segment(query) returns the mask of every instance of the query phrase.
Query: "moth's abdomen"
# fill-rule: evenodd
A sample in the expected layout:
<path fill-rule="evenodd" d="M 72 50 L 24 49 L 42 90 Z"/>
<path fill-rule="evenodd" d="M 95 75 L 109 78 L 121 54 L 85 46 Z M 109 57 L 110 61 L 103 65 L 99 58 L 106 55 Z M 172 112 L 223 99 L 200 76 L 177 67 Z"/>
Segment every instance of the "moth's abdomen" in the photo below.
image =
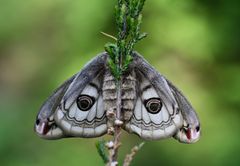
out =
<path fill-rule="evenodd" d="M 135 72 L 131 72 L 133 73 L 129 73 L 127 76 L 123 77 L 122 88 L 122 104 L 123 118 L 125 121 L 129 121 L 132 116 L 136 101 L 136 79 Z"/>
<path fill-rule="evenodd" d="M 116 86 L 114 78 L 109 71 L 106 71 L 105 76 L 104 74 L 103 89 L 103 93 L 104 109 L 106 111 L 112 111 L 116 110 L 116 98 L 117 100 Z"/>
<path fill-rule="evenodd" d="M 134 105 L 135 107 L 136 95 L 136 82 L 135 73 L 133 72 L 126 75 L 123 75 L 122 84 L 122 120 L 126 121 L 130 120 L 131 117 L 133 113 Z M 105 76 L 104 74 L 103 91 L 104 108 L 106 112 L 115 112 L 117 108 L 117 88 L 115 83 L 115 79 L 110 72 L 111 71 L 106 71 Z"/>

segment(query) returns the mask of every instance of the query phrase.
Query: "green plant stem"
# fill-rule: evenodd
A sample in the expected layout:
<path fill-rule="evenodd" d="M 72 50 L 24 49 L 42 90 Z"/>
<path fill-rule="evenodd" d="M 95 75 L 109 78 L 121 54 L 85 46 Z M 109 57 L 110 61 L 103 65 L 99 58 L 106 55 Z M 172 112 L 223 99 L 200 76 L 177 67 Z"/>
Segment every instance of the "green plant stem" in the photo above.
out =
<path fill-rule="evenodd" d="M 108 143 L 109 154 L 107 166 L 111 166 L 118 165 L 118 150 L 120 146 L 121 127 L 123 123 L 121 114 L 122 110 L 122 78 L 124 73 L 128 68 L 129 65 L 132 61 L 132 55 L 135 44 L 147 36 L 146 33 L 140 33 L 140 28 L 142 21 L 142 17 L 141 12 L 144 6 L 145 0 L 119 0 L 115 8 L 116 21 L 117 27 L 117 39 L 116 43 L 109 43 L 105 45 L 105 51 L 109 54 L 109 58 L 108 65 L 111 72 L 115 79 L 117 99 L 116 100 L 117 109 L 114 113 L 115 117 L 112 123 L 113 123 L 114 136 L 113 140 Z M 131 162 L 132 158 L 135 155 L 130 155 L 129 159 L 125 161 Z"/>
<path fill-rule="evenodd" d="M 116 80 L 120 80 L 121 75 L 127 70 L 129 65 L 132 61 L 132 54 L 135 44 L 147 36 L 146 32 L 141 34 L 140 29 L 142 21 L 142 16 L 141 12 L 143 8 L 145 1 L 146 0 L 118 0 L 118 2 L 115 8 L 116 21 L 117 27 L 117 42 L 113 44 L 114 43 L 109 43 L 105 45 L 105 49 L 106 51 L 110 56 L 109 63 L 109 67 L 113 75 L 116 79 Z"/>

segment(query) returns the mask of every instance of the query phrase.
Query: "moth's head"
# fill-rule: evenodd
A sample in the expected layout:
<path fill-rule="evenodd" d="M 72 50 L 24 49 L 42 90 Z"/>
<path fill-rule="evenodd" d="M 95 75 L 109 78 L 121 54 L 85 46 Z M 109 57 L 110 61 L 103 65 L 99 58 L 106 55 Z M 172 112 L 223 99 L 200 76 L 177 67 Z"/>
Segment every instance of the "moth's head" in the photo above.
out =
<path fill-rule="evenodd" d="M 35 124 L 34 129 L 38 136 L 45 139 L 55 139 L 62 138 L 64 135 L 62 131 L 57 125 L 55 122 L 53 113 L 48 111 L 47 112 L 43 106 L 40 110 L 38 115 L 37 116 Z"/>
<path fill-rule="evenodd" d="M 180 142 L 190 144 L 190 143 L 194 143 L 198 141 L 200 137 L 200 124 L 198 123 L 188 123 L 185 121 L 184 120 L 184 124 L 182 128 L 180 128 L 174 136 L 174 138 L 178 140 Z"/>

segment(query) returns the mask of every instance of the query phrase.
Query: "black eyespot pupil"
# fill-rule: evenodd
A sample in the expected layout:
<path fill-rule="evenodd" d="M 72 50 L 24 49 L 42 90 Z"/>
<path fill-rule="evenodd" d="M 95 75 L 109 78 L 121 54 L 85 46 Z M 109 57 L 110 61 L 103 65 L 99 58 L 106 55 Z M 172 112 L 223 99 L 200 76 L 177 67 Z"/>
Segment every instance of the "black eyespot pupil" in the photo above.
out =
<path fill-rule="evenodd" d="M 36 125 L 39 125 L 40 121 L 38 118 L 36 121 Z"/>
<path fill-rule="evenodd" d="M 96 100 L 92 97 L 87 95 L 80 95 L 77 100 L 77 104 L 78 108 L 82 111 L 86 111 L 90 110 L 93 105 L 94 105 L 94 100 Z"/>
<path fill-rule="evenodd" d="M 154 112 L 158 111 L 160 104 L 158 103 L 154 103 L 150 104 L 150 110 L 152 110 Z"/>
<path fill-rule="evenodd" d="M 145 106 L 148 112 L 154 114 L 156 114 L 160 112 L 161 110 L 162 104 L 160 98 L 150 98 L 152 99 L 147 99 L 149 100 L 145 101 Z"/>
<path fill-rule="evenodd" d="M 197 132 L 199 132 L 200 128 L 200 126 L 197 126 L 196 129 Z"/>
<path fill-rule="evenodd" d="M 89 107 L 89 103 L 90 104 L 88 100 L 81 100 L 80 102 L 81 108 L 85 109 Z"/>

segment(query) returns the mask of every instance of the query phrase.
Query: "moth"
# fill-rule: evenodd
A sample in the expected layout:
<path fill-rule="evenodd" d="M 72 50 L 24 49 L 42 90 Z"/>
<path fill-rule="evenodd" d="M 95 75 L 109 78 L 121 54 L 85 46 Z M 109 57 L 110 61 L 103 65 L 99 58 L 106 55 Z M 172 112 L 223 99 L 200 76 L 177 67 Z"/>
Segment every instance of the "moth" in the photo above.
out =
<path fill-rule="evenodd" d="M 127 71 L 122 75 L 122 97 L 121 95 L 122 105 L 121 112 L 122 114 L 121 119 L 123 122 L 122 128 L 128 132 L 133 133 L 146 140 L 157 140 L 172 137 L 183 143 L 193 143 L 199 140 L 200 136 L 200 123 L 197 115 L 193 108 L 186 98 L 173 84 L 157 71 L 138 53 L 134 51 L 132 63 L 129 66 Z M 54 92 L 45 102 L 38 113 L 35 125 L 35 131 L 38 136 L 47 139 L 56 139 L 68 137 L 74 137 L 91 138 L 101 136 L 107 133 L 109 125 L 110 117 L 107 112 L 116 110 L 117 106 L 116 102 L 117 96 L 115 80 L 108 67 L 108 60 L 109 56 L 105 53 L 101 53 L 87 64 L 80 72 L 76 74 L 66 81 L 58 88 Z"/>

